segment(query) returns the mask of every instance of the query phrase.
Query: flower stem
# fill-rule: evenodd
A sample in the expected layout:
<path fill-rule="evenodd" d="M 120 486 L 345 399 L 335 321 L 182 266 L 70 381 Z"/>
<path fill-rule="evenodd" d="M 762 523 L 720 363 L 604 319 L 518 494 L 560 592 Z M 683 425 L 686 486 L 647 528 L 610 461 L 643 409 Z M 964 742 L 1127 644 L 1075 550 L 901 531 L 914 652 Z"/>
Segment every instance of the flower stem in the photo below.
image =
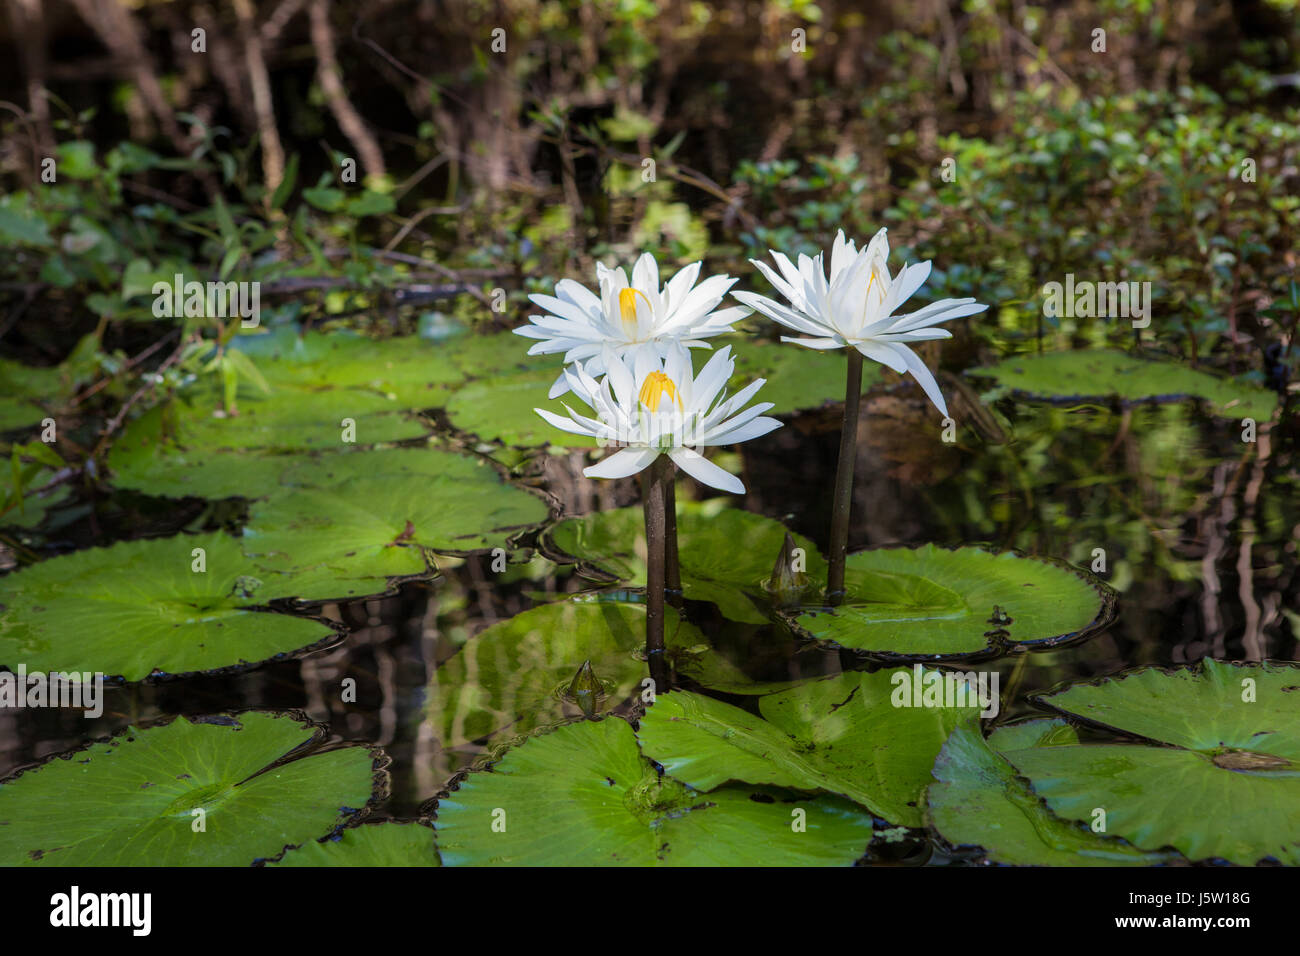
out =
<path fill-rule="evenodd" d="M 847 351 L 847 383 L 839 455 L 834 491 L 829 557 L 829 567 L 826 600 L 831 605 L 840 605 L 845 595 L 844 582 L 848 532 L 850 517 L 860 403 L 863 356 L 857 349 L 849 347 Z"/>
<path fill-rule="evenodd" d="M 663 455 L 660 460 L 665 463 L 664 499 L 665 521 L 665 585 L 667 602 L 680 609 L 683 599 L 678 550 L 675 490 L 676 464 Z"/>
<path fill-rule="evenodd" d="M 656 693 L 667 691 L 669 687 L 664 643 L 666 538 L 665 486 L 671 482 L 670 469 L 672 462 L 661 454 L 644 474 L 642 493 L 647 544 L 646 635 L 646 657 Z"/>

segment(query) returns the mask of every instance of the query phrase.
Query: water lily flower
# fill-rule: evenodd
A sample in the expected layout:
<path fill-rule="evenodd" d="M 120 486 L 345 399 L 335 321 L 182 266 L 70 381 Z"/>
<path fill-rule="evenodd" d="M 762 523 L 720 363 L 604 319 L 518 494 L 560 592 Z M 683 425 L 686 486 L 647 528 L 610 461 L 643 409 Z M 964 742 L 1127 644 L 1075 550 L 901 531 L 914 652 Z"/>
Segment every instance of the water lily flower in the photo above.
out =
<path fill-rule="evenodd" d="M 580 363 L 565 368 L 566 387 L 593 409 L 596 417 L 581 416 L 566 404 L 568 418 L 540 408 L 534 410 L 553 426 L 569 432 L 596 438 L 603 445 L 618 446 L 619 451 L 583 471 L 590 478 L 621 478 L 639 473 L 665 454 L 684 471 L 708 486 L 734 493 L 744 493 L 744 483 L 694 450 L 702 446 L 736 444 L 765 434 L 782 425 L 777 419 L 761 416 L 774 405 L 770 402 L 744 407 L 766 380 L 759 378 L 728 398 L 724 387 L 735 369 L 729 345 L 714 353 L 697 377 L 693 374 L 690 354 L 682 342 L 669 342 L 661 359 L 648 350 L 639 350 L 628 360 L 609 347 L 600 355 L 607 374 L 599 381 Z"/>
<path fill-rule="evenodd" d="M 747 292 L 734 293 L 735 298 L 790 329 L 801 333 L 801 337 L 782 336 L 782 340 L 816 349 L 834 349 L 851 346 L 867 358 L 885 365 L 900 374 L 910 372 L 943 416 L 948 417 L 948 409 L 933 374 L 906 343 L 952 337 L 949 331 L 932 327 L 939 323 L 981 312 L 988 308 L 971 298 L 944 299 L 905 315 L 894 314 L 927 280 L 932 267 L 929 261 L 904 267 L 891 277 L 887 264 L 889 249 L 886 228 L 882 228 L 861 251 L 839 231 L 831 251 L 829 280 L 824 272 L 824 253 L 812 258 L 800 254 L 797 267 L 782 252 L 770 251 L 780 274 L 759 260 L 750 260 L 789 302 L 789 307 L 764 296 Z"/>
<path fill-rule="evenodd" d="M 571 278 L 558 281 L 554 296 L 533 293 L 529 298 L 546 313 L 529 317 L 531 323 L 514 330 L 517 335 L 540 340 L 529 349 L 529 355 L 564 352 L 564 363 L 582 363 L 592 377 L 606 373 L 603 355 L 608 348 L 618 355 L 645 352 L 656 358 L 666 357 L 668 344 L 677 340 L 687 347 L 709 347 L 703 340 L 732 330 L 732 324 L 751 312 L 743 307 L 716 308 L 737 280 L 725 275 L 712 276 L 696 285 L 703 264 L 697 261 L 680 270 L 661 287 L 658 266 L 653 256 L 646 252 L 635 262 L 630 283 L 623 268 L 611 269 L 598 262 L 599 296 Z M 549 392 L 552 399 L 569 391 L 569 378 L 562 373 Z"/>

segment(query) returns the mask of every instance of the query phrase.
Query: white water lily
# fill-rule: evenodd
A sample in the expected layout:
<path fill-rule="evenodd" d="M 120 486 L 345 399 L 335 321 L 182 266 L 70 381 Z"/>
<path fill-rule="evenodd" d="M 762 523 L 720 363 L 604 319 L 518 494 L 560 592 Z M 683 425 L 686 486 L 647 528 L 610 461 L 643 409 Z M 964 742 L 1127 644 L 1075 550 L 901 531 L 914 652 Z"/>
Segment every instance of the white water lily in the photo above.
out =
<path fill-rule="evenodd" d="M 566 386 L 594 410 L 595 418 L 578 414 L 566 404 L 569 419 L 541 408 L 534 410 L 553 426 L 572 433 L 594 437 L 604 446 L 619 446 L 621 450 L 583 471 L 590 478 L 619 478 L 638 474 L 664 453 L 685 472 L 706 485 L 733 493 L 744 493 L 744 483 L 694 450 L 703 446 L 736 444 L 765 434 L 782 425 L 778 420 L 761 415 L 773 406 L 771 402 L 744 407 L 766 380 L 759 378 L 728 398 L 723 388 L 735 369 L 729 345 L 714 353 L 697 376 L 693 375 L 690 354 L 682 343 L 668 343 L 662 360 L 646 350 L 638 350 L 630 363 L 611 348 L 600 356 L 607 373 L 599 382 L 579 363 L 565 369 Z"/>
<path fill-rule="evenodd" d="M 598 262 L 599 296 L 571 278 L 557 282 L 555 296 L 534 293 L 529 298 L 547 313 L 529 316 L 531 323 L 514 330 L 517 335 L 540 340 L 529 349 L 529 355 L 564 352 L 564 363 L 582 363 L 589 375 L 596 376 L 606 372 L 603 356 L 607 348 L 621 356 L 644 352 L 661 360 L 674 340 L 688 347 L 709 347 L 703 339 L 731 331 L 732 324 L 751 312 L 742 307 L 716 308 L 737 280 L 725 275 L 710 277 L 695 285 L 703 263 L 696 262 L 683 268 L 661 287 L 657 261 L 647 252 L 634 263 L 631 283 L 622 267 L 613 270 Z M 548 394 L 552 399 L 570 390 L 567 377 L 562 373 Z"/>
<path fill-rule="evenodd" d="M 910 371 L 939 411 L 947 418 L 948 410 L 933 374 L 906 343 L 952 337 L 948 330 L 933 328 L 937 323 L 982 312 L 988 307 L 970 298 L 944 299 L 906 315 L 894 314 L 927 280 L 932 267 L 929 261 L 905 267 L 891 277 L 887 264 L 889 249 L 886 229 L 882 228 L 861 251 L 839 230 L 831 252 L 829 281 L 824 270 L 824 253 L 812 258 L 800 254 L 797 267 L 782 253 L 771 251 L 781 275 L 759 260 L 750 260 L 789 302 L 789 307 L 756 293 L 736 292 L 735 298 L 781 324 L 807 337 L 782 336 L 782 340 L 817 349 L 856 348 L 862 355 L 901 374 Z"/>

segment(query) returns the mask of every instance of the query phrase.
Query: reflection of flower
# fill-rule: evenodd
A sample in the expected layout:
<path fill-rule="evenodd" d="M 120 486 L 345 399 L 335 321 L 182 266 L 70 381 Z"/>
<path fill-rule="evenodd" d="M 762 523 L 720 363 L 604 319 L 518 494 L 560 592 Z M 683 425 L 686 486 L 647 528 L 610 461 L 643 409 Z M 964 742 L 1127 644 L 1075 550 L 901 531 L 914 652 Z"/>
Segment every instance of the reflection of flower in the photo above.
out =
<path fill-rule="evenodd" d="M 735 369 L 728 345 L 714 354 L 697 376 L 693 375 L 690 354 L 682 343 L 667 343 L 662 360 L 646 350 L 636 351 L 632 367 L 611 348 L 600 356 L 607 372 L 599 383 L 580 363 L 565 369 L 566 385 L 595 411 L 595 419 L 580 415 L 566 405 L 569 419 L 543 409 L 534 409 L 552 425 L 569 432 L 596 438 L 603 445 L 619 445 L 621 450 L 583 471 L 588 477 L 617 478 L 637 474 L 665 453 L 683 470 L 704 484 L 729 492 L 744 493 L 742 482 L 692 449 L 697 446 L 730 445 L 766 434 L 782 424 L 774 418 L 758 417 L 773 406 L 763 402 L 740 411 L 765 381 L 759 378 L 728 399 L 723 389 Z"/>
<path fill-rule="evenodd" d="M 681 269 L 661 288 L 658 267 L 653 256 L 645 252 L 634 265 L 630 284 L 623 268 L 613 270 L 597 263 L 600 297 L 576 281 L 565 278 L 556 284 L 556 295 L 533 294 L 529 298 L 547 314 L 530 316 L 530 324 L 514 330 L 519 335 L 540 340 L 529 349 L 529 354 L 565 353 L 564 363 L 582 363 L 590 376 L 606 372 L 603 353 L 607 346 L 617 354 L 646 351 L 656 358 L 664 358 L 668 341 L 679 340 L 687 347 L 708 346 L 702 339 L 731 331 L 731 325 L 749 313 L 749 309 L 734 307 L 714 311 L 736 280 L 726 276 L 712 276 L 695 285 L 702 265 L 699 261 Z M 569 387 L 567 377 L 562 373 L 550 390 L 551 399 L 565 393 Z"/>
<path fill-rule="evenodd" d="M 934 324 L 984 311 L 988 306 L 975 303 L 974 298 L 944 299 L 902 317 L 893 314 L 928 278 L 931 268 L 930 261 L 904 267 L 891 278 L 887 264 L 889 249 L 886 231 L 883 227 L 861 251 L 840 230 L 831 253 L 829 282 L 825 274 L 822 253 L 815 258 L 800 254 L 797 268 L 785 254 L 772 252 L 781 274 L 756 259 L 751 261 L 789 302 L 789 307 L 756 293 L 738 292 L 733 296 L 777 322 L 809 337 L 781 337 L 785 341 L 819 349 L 836 349 L 847 345 L 855 347 L 861 354 L 902 374 L 909 370 L 944 417 L 949 414 L 933 374 L 905 343 L 952 337 L 948 330 L 931 328 Z"/>

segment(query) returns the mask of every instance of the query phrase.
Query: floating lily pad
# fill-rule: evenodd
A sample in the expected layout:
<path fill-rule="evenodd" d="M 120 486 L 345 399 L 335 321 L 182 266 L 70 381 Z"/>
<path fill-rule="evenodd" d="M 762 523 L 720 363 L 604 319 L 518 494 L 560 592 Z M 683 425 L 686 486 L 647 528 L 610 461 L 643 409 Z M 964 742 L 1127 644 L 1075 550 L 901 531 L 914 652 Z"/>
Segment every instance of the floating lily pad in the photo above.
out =
<path fill-rule="evenodd" d="M 221 404 L 215 389 L 201 389 L 168 406 L 153 408 L 131 424 L 114 442 L 108 460 L 115 486 L 171 497 L 260 497 L 273 488 L 280 472 L 301 452 L 344 452 L 356 447 L 416 438 L 428 432 L 426 426 L 393 401 L 375 392 L 327 388 L 309 389 L 280 386 L 268 395 L 240 386 L 237 417 L 214 417 Z M 346 420 L 352 423 L 352 432 L 345 436 Z"/>
<path fill-rule="evenodd" d="M 436 867 L 440 865 L 432 828 L 418 823 L 385 822 L 341 829 L 323 840 L 310 842 L 290 851 L 270 865 L 300 867 Z"/>
<path fill-rule="evenodd" d="M 1250 417 L 1260 421 L 1270 420 L 1277 406 L 1278 397 L 1275 393 L 1252 384 L 1167 362 L 1145 360 L 1114 350 L 1075 350 L 1013 357 L 987 367 L 972 369 L 968 374 L 993 377 L 1003 388 L 1024 396 L 1059 401 L 1101 400 L 1114 397 L 1126 402 L 1156 402 L 1179 401 L 1190 397 L 1204 400 L 1215 415 L 1239 419 Z"/>
<path fill-rule="evenodd" d="M 455 791 L 439 799 L 435 829 L 444 865 L 585 866 L 755 866 L 850 865 L 864 853 L 872 832 L 872 818 L 834 797 L 808 798 L 737 788 L 702 794 L 659 772 L 641 755 L 632 728 L 618 717 L 573 724 L 531 739 L 508 752 L 489 772 L 470 772 Z"/>
<path fill-rule="evenodd" d="M 1053 708 L 1114 729 L 1150 739 L 1159 746 L 1126 743 L 1066 745 L 1010 750 L 1003 753 L 1058 816 L 1092 823 L 1099 809 L 1105 813 L 1106 832 L 1150 851 L 1171 845 L 1192 860 L 1216 858 L 1247 866 L 1269 858 L 1291 865 L 1300 864 L 1300 685 L 1300 667 L 1279 665 L 1238 665 L 1207 660 L 1198 668 L 1167 672 L 1152 667 L 1092 684 L 1080 684 L 1037 700 Z"/>
<path fill-rule="evenodd" d="M 456 392 L 447 403 L 447 415 L 452 426 L 481 440 L 516 447 L 539 447 L 547 444 L 563 448 L 596 447 L 596 439 L 566 432 L 551 425 L 534 412 L 533 408 L 542 408 L 567 418 L 565 403 L 569 403 L 578 412 L 589 415 L 590 409 L 571 393 L 556 399 L 548 399 L 548 392 L 560 371 L 560 365 L 550 368 L 468 384 Z"/>
<path fill-rule="evenodd" d="M 1114 591 L 1079 568 L 1007 552 L 993 552 L 976 546 L 950 550 L 929 544 L 916 548 L 879 548 L 849 555 L 846 566 L 847 598 L 843 606 L 804 611 L 796 616 L 796 623 L 814 638 L 884 659 L 949 658 L 990 654 L 1009 645 L 1048 647 L 1084 638 L 1109 623 L 1114 614 Z"/>
<path fill-rule="evenodd" d="M 455 343 L 435 343 L 415 336 L 375 340 L 347 330 L 299 334 L 294 327 L 282 327 L 259 334 L 238 336 L 231 345 L 250 355 L 259 371 L 272 386 L 318 388 L 327 385 L 334 389 L 373 391 L 408 408 L 419 409 L 442 405 L 451 386 L 463 381 L 465 374 L 454 359 Z"/>
<path fill-rule="evenodd" d="M 463 552 L 508 546 L 511 537 L 545 520 L 550 509 L 540 497 L 504 482 L 488 463 L 432 449 L 388 449 L 332 456 L 323 462 L 305 463 L 285 474 L 286 487 L 252 507 L 243 540 L 244 550 L 266 569 L 290 576 L 296 597 L 309 600 L 357 596 L 384 590 L 386 580 L 427 573 L 432 551 Z"/>
<path fill-rule="evenodd" d="M 594 703 L 596 712 L 607 711 L 639 694 L 649 671 L 644 659 L 645 604 L 575 598 L 533 608 L 484 630 L 435 671 L 429 686 L 427 714 L 444 748 L 457 747 L 504 730 L 517 735 L 582 714 L 579 703 L 565 694 L 579 667 L 588 660 L 601 688 Z M 709 687 L 721 682 L 728 688 L 745 686 L 744 675 L 712 651 L 701 632 L 668 607 L 665 622 L 665 641 L 670 662 L 676 672 Z"/>
<path fill-rule="evenodd" d="M 787 530 L 778 522 L 740 509 L 721 507 L 715 502 L 678 502 L 678 548 L 684 597 L 713 603 L 731 620 L 762 624 L 770 619 L 771 600 L 764 588 L 782 548 Z M 644 587 L 646 570 L 643 509 L 633 506 L 559 521 L 545 536 L 551 550 L 562 552 L 630 585 Z M 810 540 L 796 534 L 795 545 L 804 549 L 805 571 L 811 592 L 826 580 L 826 564 Z"/>
<path fill-rule="evenodd" d="M 1103 837 L 1082 825 L 1055 817 L 994 748 L 1010 745 L 1011 749 L 1077 743 L 1077 733 L 1065 722 L 1038 720 L 1000 730 L 986 742 L 975 726 L 957 725 L 938 756 L 933 770 L 934 780 L 927 793 L 929 823 L 952 845 L 984 847 L 990 861 L 1015 865 L 1093 866 L 1150 865 L 1169 861 L 1170 854 L 1144 853 L 1115 838 Z"/>
<path fill-rule="evenodd" d="M 464 334 L 437 344 L 414 336 L 376 341 L 345 331 L 299 335 L 294 329 L 283 328 L 264 333 L 236 337 L 231 347 L 249 356 L 270 391 L 241 376 L 236 396 L 237 415 L 225 415 L 221 387 L 208 375 L 186 390 L 173 403 L 149 411 L 129 425 L 110 450 L 109 463 L 117 486 L 165 496 L 261 497 L 297 452 L 344 451 L 418 437 L 428 429 L 412 412 L 444 405 L 453 391 L 475 377 L 509 375 L 532 368 L 538 360 L 525 356 L 519 338 L 508 333 L 486 336 Z M 512 409 L 515 419 L 537 418 L 516 408 Z"/>
<path fill-rule="evenodd" d="M 770 415 L 783 415 L 845 401 L 847 362 L 844 350 L 816 350 L 788 343 L 744 341 L 736 346 L 736 372 L 728 387 L 734 392 L 759 376 L 767 380 L 757 395 L 758 400 L 775 403 Z M 880 365 L 869 362 L 864 364 L 862 375 L 862 393 L 866 392 L 881 379 Z"/>
<path fill-rule="evenodd" d="M 660 696 L 642 720 L 640 734 L 644 751 L 669 773 L 696 789 L 709 791 L 733 780 L 810 791 L 826 791 L 847 797 L 893 823 L 914 827 L 922 826 L 923 795 L 935 757 L 955 726 L 964 721 L 973 722 L 978 707 L 956 706 L 957 698 L 942 700 L 954 706 L 895 706 L 894 697 L 919 671 L 909 670 L 854 673 L 804 683 L 790 690 L 759 698 L 760 717 L 718 700 L 682 691 Z M 941 672 L 920 670 L 921 675 Z"/>
<path fill-rule="evenodd" d="M 386 791 L 386 773 L 376 769 L 378 752 L 354 746 L 314 753 L 326 735 L 300 716 L 247 712 L 234 717 L 184 718 L 143 730 L 130 728 L 110 740 L 47 762 L 0 783 L 0 865 L 104 866 L 240 866 L 277 855 L 288 846 L 306 843 L 341 826 Z"/>
<path fill-rule="evenodd" d="M 22 664 L 30 671 L 91 671 L 135 681 L 154 675 L 205 671 L 259 662 L 303 649 L 333 637 L 335 632 L 321 621 L 255 609 L 269 601 L 295 594 L 289 577 L 274 580 L 243 555 L 236 539 L 217 533 L 128 542 L 57 556 L 0 578 L 0 663 L 12 668 Z M 194 549 L 203 549 L 204 572 L 195 571 Z"/>

